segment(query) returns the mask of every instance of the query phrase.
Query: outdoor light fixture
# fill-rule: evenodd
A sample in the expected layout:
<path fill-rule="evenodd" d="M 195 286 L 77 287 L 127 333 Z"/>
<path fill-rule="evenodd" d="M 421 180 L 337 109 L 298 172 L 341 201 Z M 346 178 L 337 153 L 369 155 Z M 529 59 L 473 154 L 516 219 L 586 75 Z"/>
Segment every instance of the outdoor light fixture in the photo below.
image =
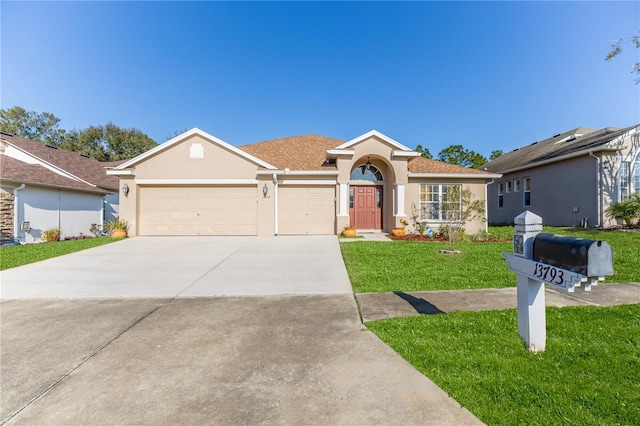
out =
<path fill-rule="evenodd" d="M 125 183 L 122 188 L 122 191 L 125 196 L 128 196 L 129 190 L 129 188 L 127 184 Z"/>
<path fill-rule="evenodd" d="M 265 183 L 262 189 L 263 197 L 263 198 L 267 198 L 266 197 L 268 193 L 268 187 L 266 183 Z"/>
<path fill-rule="evenodd" d="M 370 170 L 371 166 L 371 161 L 370 163 L 369 156 L 367 160 L 365 167 L 366 165 L 366 170 Z"/>

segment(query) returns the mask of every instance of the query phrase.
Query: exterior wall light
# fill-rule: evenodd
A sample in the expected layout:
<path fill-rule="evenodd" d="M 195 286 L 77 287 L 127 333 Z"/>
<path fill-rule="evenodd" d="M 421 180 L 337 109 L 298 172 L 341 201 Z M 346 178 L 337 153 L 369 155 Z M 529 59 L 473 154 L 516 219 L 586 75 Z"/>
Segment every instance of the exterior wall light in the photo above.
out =
<path fill-rule="evenodd" d="M 263 197 L 264 198 L 266 198 L 268 193 L 268 187 L 266 183 L 265 183 L 262 189 Z"/>
<path fill-rule="evenodd" d="M 127 197 L 129 192 L 129 188 L 127 184 L 128 183 L 125 183 L 122 188 L 122 191 L 126 198 L 126 195 Z"/>

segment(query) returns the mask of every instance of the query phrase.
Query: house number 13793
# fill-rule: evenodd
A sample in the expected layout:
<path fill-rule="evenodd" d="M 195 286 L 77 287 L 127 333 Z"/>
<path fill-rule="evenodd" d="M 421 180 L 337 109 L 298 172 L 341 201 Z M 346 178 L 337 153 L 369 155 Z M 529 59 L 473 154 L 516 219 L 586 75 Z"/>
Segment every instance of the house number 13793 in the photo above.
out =
<path fill-rule="evenodd" d="M 553 266 L 536 263 L 535 267 L 534 276 L 535 276 L 541 279 L 541 281 L 547 282 L 551 284 L 555 284 L 559 285 L 563 284 L 564 280 L 564 275 L 562 270 L 554 268 Z"/>

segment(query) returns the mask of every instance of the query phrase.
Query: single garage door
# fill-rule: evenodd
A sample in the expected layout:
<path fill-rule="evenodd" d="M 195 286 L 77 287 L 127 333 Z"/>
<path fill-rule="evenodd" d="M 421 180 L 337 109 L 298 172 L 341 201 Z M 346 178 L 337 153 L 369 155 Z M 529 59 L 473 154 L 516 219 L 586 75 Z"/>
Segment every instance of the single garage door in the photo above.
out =
<path fill-rule="evenodd" d="M 138 222 L 139 235 L 257 235 L 257 191 L 256 186 L 234 186 L 230 187 L 218 186 L 148 186 L 139 188 Z"/>
<path fill-rule="evenodd" d="M 279 186 L 279 213 L 278 217 L 279 225 L 279 234 L 285 235 L 306 234 L 335 234 L 335 186 L 318 186 L 314 185 L 302 186 L 284 186 Z"/>

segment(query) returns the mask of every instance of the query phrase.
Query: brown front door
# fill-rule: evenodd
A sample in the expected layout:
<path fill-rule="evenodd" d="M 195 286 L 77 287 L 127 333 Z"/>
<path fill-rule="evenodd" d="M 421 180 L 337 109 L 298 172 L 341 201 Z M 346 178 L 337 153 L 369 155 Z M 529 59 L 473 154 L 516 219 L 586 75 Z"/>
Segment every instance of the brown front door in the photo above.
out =
<path fill-rule="evenodd" d="M 353 199 L 351 204 L 350 215 L 351 222 L 356 228 L 363 229 L 382 229 L 382 186 L 353 186 Z"/>

